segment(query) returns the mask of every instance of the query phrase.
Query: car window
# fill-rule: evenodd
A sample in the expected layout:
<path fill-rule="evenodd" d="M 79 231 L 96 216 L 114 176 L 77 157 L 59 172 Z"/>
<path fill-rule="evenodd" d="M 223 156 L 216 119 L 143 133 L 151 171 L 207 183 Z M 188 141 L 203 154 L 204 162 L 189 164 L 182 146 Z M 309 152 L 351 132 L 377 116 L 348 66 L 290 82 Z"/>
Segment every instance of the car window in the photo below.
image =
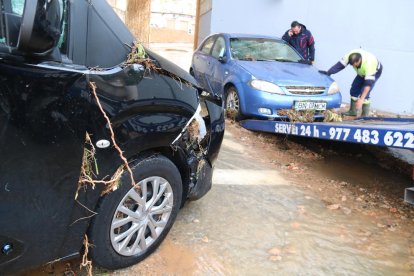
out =
<path fill-rule="evenodd" d="M 12 9 L 12 13 L 19 15 L 23 15 L 24 3 L 25 5 L 25 0 L 12 0 L 11 3 Z"/>
<path fill-rule="evenodd" d="M 0 11 L 0 46 L 5 43 L 4 27 L 3 22 L 3 18 L 2 11 Z"/>
<path fill-rule="evenodd" d="M 260 60 L 288 61 L 297 62 L 302 60 L 301 56 L 295 52 L 293 48 L 284 42 L 282 41 L 264 38 L 231 38 L 230 43 L 231 53 L 234 59 L 245 60 Z"/>
<path fill-rule="evenodd" d="M 218 59 L 220 56 L 223 57 L 225 52 L 225 42 L 224 38 L 220 36 L 221 37 L 218 37 L 215 43 L 211 54 L 213 57 Z"/>
<path fill-rule="evenodd" d="M 201 52 L 205 54 L 210 54 L 210 51 L 213 45 L 215 38 L 216 37 L 210 37 L 210 38 L 206 40 L 206 41 L 203 45 L 201 49 Z"/>
<path fill-rule="evenodd" d="M 14 22 L 12 30 L 14 35 L 10 37 L 13 41 L 8 42 L 12 45 L 15 46 L 14 40 L 18 39 L 21 18 L 23 15 L 25 3 L 25 0 L 12 0 L 8 1 L 1 1 L 3 7 L 3 11 L 10 14 L 11 18 Z M 58 47 L 60 48 L 62 53 L 66 53 L 67 16 L 67 0 L 54 0 L 58 1 L 60 9 L 60 18 L 62 18 L 61 23 L 61 31 L 60 38 L 58 43 Z M 6 39 L 5 35 L 6 31 L 3 25 L 3 20 L 1 20 L 0 43 L 6 43 Z M 10 29 L 8 33 L 11 33 Z"/>
<path fill-rule="evenodd" d="M 15 46 L 17 42 L 18 38 L 18 33 L 20 26 L 21 19 L 24 10 L 25 0 L 2 0 L 0 7 L 1 8 L 0 15 L 0 43 L 5 44 L 10 44 L 7 46 Z M 10 29 L 6 30 L 6 22 L 7 22 Z"/>
<path fill-rule="evenodd" d="M 62 54 L 67 54 L 67 43 L 68 23 L 68 1 L 64 0 L 59 0 L 60 5 L 61 9 L 60 11 L 61 13 L 61 32 L 57 45 L 59 48 Z"/>

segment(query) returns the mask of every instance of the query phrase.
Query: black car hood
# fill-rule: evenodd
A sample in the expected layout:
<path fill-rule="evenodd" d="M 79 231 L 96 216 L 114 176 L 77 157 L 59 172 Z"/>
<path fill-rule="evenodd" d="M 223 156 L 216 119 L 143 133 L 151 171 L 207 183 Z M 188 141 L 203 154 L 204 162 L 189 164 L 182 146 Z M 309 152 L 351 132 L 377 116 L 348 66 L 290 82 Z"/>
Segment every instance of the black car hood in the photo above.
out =
<path fill-rule="evenodd" d="M 162 68 L 163 69 L 190 83 L 197 87 L 201 87 L 200 86 L 196 80 L 187 72 L 177 65 L 168 60 L 160 55 L 146 48 L 145 50 L 150 57 L 151 58 L 157 61 Z"/>

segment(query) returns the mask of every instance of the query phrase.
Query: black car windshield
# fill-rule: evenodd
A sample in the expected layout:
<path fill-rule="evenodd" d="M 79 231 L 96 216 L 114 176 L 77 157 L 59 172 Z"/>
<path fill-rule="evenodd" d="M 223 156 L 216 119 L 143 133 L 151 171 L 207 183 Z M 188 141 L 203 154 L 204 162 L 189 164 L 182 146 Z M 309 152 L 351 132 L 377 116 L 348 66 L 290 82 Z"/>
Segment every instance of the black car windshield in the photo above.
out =
<path fill-rule="evenodd" d="M 301 56 L 294 51 L 292 47 L 282 41 L 264 38 L 230 38 L 230 45 L 232 57 L 239 60 L 262 61 L 270 61 L 293 62 L 298 62 L 302 60 Z"/>

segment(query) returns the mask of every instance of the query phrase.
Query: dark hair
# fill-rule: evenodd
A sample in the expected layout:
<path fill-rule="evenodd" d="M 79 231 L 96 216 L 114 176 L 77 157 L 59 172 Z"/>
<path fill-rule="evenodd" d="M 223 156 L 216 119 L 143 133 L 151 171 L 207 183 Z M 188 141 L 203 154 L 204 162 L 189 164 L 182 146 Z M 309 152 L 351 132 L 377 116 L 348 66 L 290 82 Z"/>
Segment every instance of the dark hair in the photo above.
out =
<path fill-rule="evenodd" d="M 355 62 L 356 63 L 360 61 L 362 57 L 360 53 L 351 53 L 349 57 L 349 62 L 352 66 Z"/>
<path fill-rule="evenodd" d="M 302 25 L 297 21 L 293 21 L 291 24 L 291 28 L 293 28 Z"/>

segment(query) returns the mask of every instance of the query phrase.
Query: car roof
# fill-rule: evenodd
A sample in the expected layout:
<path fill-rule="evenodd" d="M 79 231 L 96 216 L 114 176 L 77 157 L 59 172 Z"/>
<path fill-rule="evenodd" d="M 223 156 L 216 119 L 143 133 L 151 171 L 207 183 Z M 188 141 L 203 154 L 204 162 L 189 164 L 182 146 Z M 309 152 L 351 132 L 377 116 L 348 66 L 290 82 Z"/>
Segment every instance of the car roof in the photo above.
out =
<path fill-rule="evenodd" d="M 226 36 L 230 38 L 264 38 L 268 39 L 281 40 L 281 38 L 274 36 L 258 34 L 254 34 L 238 33 L 217 33 L 214 35 L 222 35 Z"/>

